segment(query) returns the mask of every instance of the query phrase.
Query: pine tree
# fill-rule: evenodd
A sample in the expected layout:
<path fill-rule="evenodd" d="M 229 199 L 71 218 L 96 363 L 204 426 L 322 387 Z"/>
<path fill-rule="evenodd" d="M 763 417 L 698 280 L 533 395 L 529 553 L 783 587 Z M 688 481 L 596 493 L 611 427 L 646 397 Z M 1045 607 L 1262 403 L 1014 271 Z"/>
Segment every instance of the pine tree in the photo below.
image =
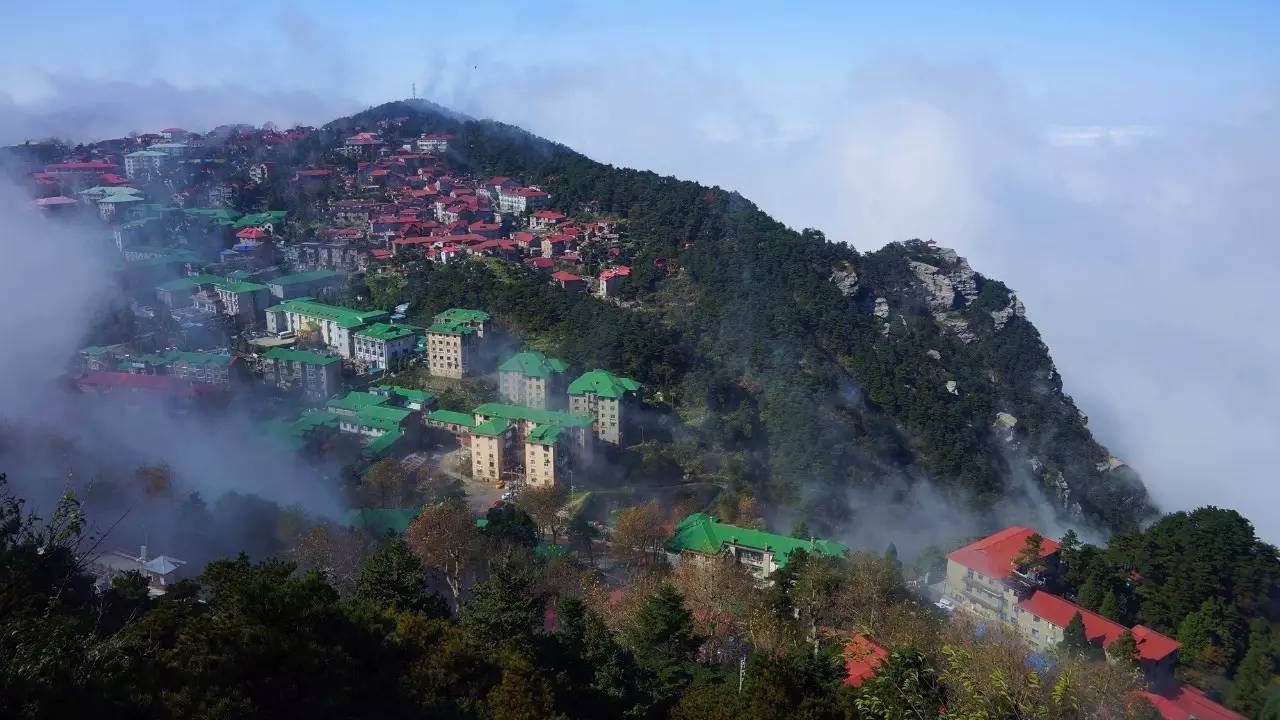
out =
<path fill-rule="evenodd" d="M 692 661 L 700 642 L 694 632 L 692 618 L 683 605 L 683 598 L 670 583 L 663 583 L 655 593 L 644 600 L 632 626 L 626 634 L 626 639 L 637 657 L 652 667 L 663 667 Z"/>
<path fill-rule="evenodd" d="M 447 602 L 437 594 L 428 591 L 426 573 L 421 561 L 407 546 L 401 538 L 394 538 L 383 549 L 366 559 L 355 580 L 355 596 L 381 606 L 402 611 L 420 612 L 430 617 L 449 617 Z"/>
<path fill-rule="evenodd" d="M 1263 619 L 1259 618 L 1252 622 L 1247 652 L 1237 671 L 1233 684 L 1227 697 L 1227 705 L 1247 716 L 1254 716 L 1262 707 L 1266 701 L 1275 671 L 1275 660 L 1270 625 Z"/>
<path fill-rule="evenodd" d="M 1113 620 L 1118 620 L 1119 614 L 1119 603 L 1114 590 L 1108 589 L 1105 593 L 1101 602 L 1098 607 L 1097 612 L 1104 617 Z"/>
<path fill-rule="evenodd" d="M 1090 654 L 1093 648 L 1089 640 L 1084 626 L 1082 614 L 1077 611 L 1064 629 L 1063 638 L 1059 645 L 1059 651 L 1068 656 L 1082 656 Z"/>
<path fill-rule="evenodd" d="M 1097 610 L 1101 605 L 1106 587 L 1104 574 L 1100 569 L 1096 569 L 1088 575 L 1077 594 L 1077 603 L 1086 609 Z"/>
<path fill-rule="evenodd" d="M 1106 649 L 1107 654 L 1113 661 L 1124 663 L 1132 667 L 1136 667 L 1136 662 L 1134 658 L 1137 651 L 1136 641 L 1130 629 L 1125 629 Z"/>
<path fill-rule="evenodd" d="M 531 580 L 523 571 L 508 563 L 503 563 L 494 568 L 490 578 L 472 587 L 472 598 L 464 607 L 461 617 L 461 625 L 468 638 L 478 647 L 487 650 L 502 648 L 525 650 L 532 648 L 536 631 L 543 623 L 544 607 L 543 600 L 534 594 Z"/>

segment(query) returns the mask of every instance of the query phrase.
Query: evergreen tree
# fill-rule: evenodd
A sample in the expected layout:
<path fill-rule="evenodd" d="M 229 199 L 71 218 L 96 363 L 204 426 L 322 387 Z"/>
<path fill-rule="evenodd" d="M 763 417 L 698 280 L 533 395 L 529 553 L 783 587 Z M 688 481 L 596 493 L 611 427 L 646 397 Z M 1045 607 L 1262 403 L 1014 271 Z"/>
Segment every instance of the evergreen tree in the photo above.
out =
<path fill-rule="evenodd" d="M 1214 598 L 1208 598 L 1195 612 L 1188 614 L 1178 626 L 1177 638 L 1183 645 L 1178 657 L 1181 664 L 1206 673 L 1227 673 L 1233 668 L 1243 651 L 1246 639 L 1242 631 L 1243 625 L 1235 606 L 1229 606 Z"/>
<path fill-rule="evenodd" d="M 931 720 L 938 717 L 945 700 L 943 687 L 925 655 L 919 651 L 909 647 L 893 651 L 886 662 L 881 665 L 873 676 L 864 683 L 855 703 L 859 717 L 869 720 Z"/>
<path fill-rule="evenodd" d="M 1105 571 L 1100 568 L 1096 568 L 1088 576 L 1077 592 L 1076 598 L 1079 605 L 1087 609 L 1097 611 L 1103 601 L 1106 590 Z"/>
<path fill-rule="evenodd" d="M 487 537 L 524 547 L 532 547 L 537 544 L 538 529 L 532 518 L 515 504 L 503 502 L 491 507 L 486 514 L 486 523 L 481 533 Z"/>
<path fill-rule="evenodd" d="M 634 622 L 625 636 L 636 657 L 651 667 L 663 668 L 692 662 L 701 640 L 694 633 L 692 618 L 683 605 L 683 598 L 670 583 L 662 583 L 654 594 L 644 600 Z"/>
<path fill-rule="evenodd" d="M 1130 629 L 1125 629 L 1106 649 L 1106 654 L 1114 661 L 1136 668 L 1136 662 L 1135 655 L 1137 651 L 1137 643 Z"/>
<path fill-rule="evenodd" d="M 1251 625 L 1250 634 L 1247 651 L 1237 670 L 1231 689 L 1227 696 L 1227 705 L 1247 716 L 1253 716 L 1260 711 L 1267 699 L 1267 693 L 1274 687 L 1275 661 L 1273 642 L 1270 625 L 1264 619 L 1258 618 Z"/>
<path fill-rule="evenodd" d="M 401 611 L 418 612 L 431 617 L 448 617 L 449 611 L 446 601 L 436 593 L 428 591 L 426 571 L 420 560 L 407 546 L 401 537 L 397 537 L 388 541 L 382 549 L 366 559 L 355 580 L 355 596 L 380 606 Z"/>
<path fill-rule="evenodd" d="M 1104 617 L 1113 620 L 1119 620 L 1119 603 L 1116 594 L 1113 590 L 1108 589 L 1105 593 L 1101 602 L 1098 607 L 1097 612 Z"/>
<path fill-rule="evenodd" d="M 526 651 L 533 647 L 535 635 L 543 623 L 544 607 L 542 599 L 534 595 L 531 579 L 526 573 L 509 562 L 501 562 L 493 571 L 489 578 L 473 587 L 471 600 L 465 604 L 460 620 L 465 634 L 475 646 L 489 652 L 504 648 Z"/>
<path fill-rule="evenodd" d="M 1094 649 L 1087 636 L 1081 613 L 1077 611 L 1064 629 L 1063 638 L 1059 645 L 1059 651 L 1068 656 L 1086 656 L 1092 654 Z"/>

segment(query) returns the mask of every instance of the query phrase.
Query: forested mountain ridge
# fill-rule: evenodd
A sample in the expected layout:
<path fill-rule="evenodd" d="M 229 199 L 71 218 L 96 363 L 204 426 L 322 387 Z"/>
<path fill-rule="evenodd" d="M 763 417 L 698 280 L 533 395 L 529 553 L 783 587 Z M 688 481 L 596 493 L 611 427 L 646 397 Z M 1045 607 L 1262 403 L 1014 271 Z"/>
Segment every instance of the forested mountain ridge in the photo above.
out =
<path fill-rule="evenodd" d="M 952 251 L 916 239 L 863 253 L 818 231 L 788 229 L 739 194 L 649 172 L 612 167 L 506 124 L 457 118 L 423 104 L 391 103 L 326 125 L 335 136 L 391 118 L 425 130 L 453 132 L 449 161 L 480 175 L 503 175 L 550 190 L 554 208 L 612 215 L 625 219 L 633 272 L 624 286 L 624 310 L 587 298 L 558 298 L 531 286 L 533 278 L 501 279 L 508 292 L 513 282 L 535 296 L 495 304 L 493 278 L 459 279 L 457 270 L 428 269 L 409 283 L 420 314 L 457 300 L 486 304 L 513 329 L 574 360 L 616 367 L 639 378 L 681 417 L 673 453 L 682 468 L 713 475 L 731 489 L 801 506 L 807 517 L 833 526 L 849 510 L 829 498 L 894 477 L 910 483 L 929 477 L 943 493 L 958 492 L 978 508 L 1019 493 L 1043 494 L 1061 514 L 1116 529 L 1130 528 L 1152 512 L 1138 475 L 1115 460 L 1091 435 L 1082 414 L 1066 393 L 1044 343 L 1014 294 L 1001 282 L 983 277 Z"/>

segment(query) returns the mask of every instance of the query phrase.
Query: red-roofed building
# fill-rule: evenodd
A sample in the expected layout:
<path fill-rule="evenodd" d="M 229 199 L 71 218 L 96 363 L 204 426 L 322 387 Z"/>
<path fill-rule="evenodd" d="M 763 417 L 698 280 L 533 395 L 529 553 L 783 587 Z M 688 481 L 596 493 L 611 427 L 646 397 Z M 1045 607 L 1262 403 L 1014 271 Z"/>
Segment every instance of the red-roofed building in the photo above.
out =
<path fill-rule="evenodd" d="M 541 257 L 534 257 L 526 260 L 525 262 L 535 269 L 545 273 L 549 273 L 555 265 L 555 261 L 553 259 Z"/>
<path fill-rule="evenodd" d="M 631 271 L 630 267 L 626 266 L 618 266 L 620 267 L 609 268 L 602 271 L 599 277 L 599 296 L 606 299 L 616 295 L 619 286 L 624 279 L 630 275 Z"/>
<path fill-rule="evenodd" d="M 1088 638 L 1097 647 L 1107 648 L 1126 630 L 1124 626 L 1041 589 L 1041 568 L 1019 567 L 1017 561 L 1031 545 L 1028 540 L 1039 535 L 1032 528 L 1010 527 L 948 554 L 947 596 L 958 608 L 983 620 L 998 622 L 1016 631 L 1037 651 L 1052 651 L 1062 641 L 1064 629 L 1079 612 Z M 1131 629 L 1137 647 L 1136 658 L 1152 688 L 1162 688 L 1170 685 L 1180 643 L 1139 624 Z M 1051 572 L 1056 564 L 1057 542 L 1041 537 L 1039 544 L 1039 565 Z"/>
<path fill-rule="evenodd" d="M 1179 684 L 1163 694 L 1143 691 L 1136 692 L 1133 696 L 1144 698 L 1154 706 L 1164 720 L 1247 720 L 1246 717 L 1209 699 L 1202 691 L 1185 684 Z"/>
<path fill-rule="evenodd" d="M 567 217 L 564 214 L 556 211 L 544 210 L 540 210 L 532 213 L 529 222 L 530 228 L 534 230 L 548 230 L 553 228 Z"/>
<path fill-rule="evenodd" d="M 269 233 L 257 227 L 249 227 L 241 230 L 236 233 L 236 237 L 241 240 L 262 240 L 270 237 Z"/>
<path fill-rule="evenodd" d="M 867 680 L 874 676 L 877 668 L 888 659 L 889 653 L 885 647 L 861 634 L 855 634 L 846 645 L 844 649 L 846 676 L 844 684 L 853 687 L 859 687 Z"/>
<path fill-rule="evenodd" d="M 585 282 L 581 277 L 569 272 L 561 270 L 552 274 L 552 279 L 560 285 L 563 289 L 578 292 L 582 291 L 585 287 Z"/>
<path fill-rule="evenodd" d="M 1014 560 L 1027 546 L 1028 539 L 1034 535 L 1038 535 L 1034 529 L 1022 527 L 1010 527 L 952 552 L 948 556 L 948 560 L 989 578 L 1004 579 L 1015 571 Z M 1059 543 L 1044 537 L 1041 542 L 1041 558 L 1047 558 L 1058 551 Z"/>

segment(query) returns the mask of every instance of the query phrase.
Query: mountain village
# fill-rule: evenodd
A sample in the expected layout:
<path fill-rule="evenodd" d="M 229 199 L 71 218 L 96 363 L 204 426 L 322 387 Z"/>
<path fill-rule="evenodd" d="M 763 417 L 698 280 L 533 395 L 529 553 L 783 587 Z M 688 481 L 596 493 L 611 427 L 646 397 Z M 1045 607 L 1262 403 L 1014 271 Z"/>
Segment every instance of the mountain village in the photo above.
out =
<path fill-rule="evenodd" d="M 529 488 L 576 488 L 600 460 L 636 441 L 647 389 L 619 368 L 577 367 L 506 337 L 486 306 L 441 308 L 421 325 L 407 321 L 408 307 L 345 306 L 353 275 L 389 281 L 424 263 L 477 262 L 530 268 L 563 293 L 590 293 L 606 303 L 626 303 L 626 286 L 633 273 L 625 223 L 591 208 L 558 209 L 547 190 L 505 177 L 468 177 L 450 163 L 455 135 L 439 130 L 405 136 L 394 117 L 350 135 L 324 161 L 298 168 L 275 158 L 307 143 L 315 128 L 222 127 L 204 135 L 173 128 L 71 148 L 25 146 L 31 210 L 75 221 L 117 257 L 113 271 L 125 289 L 135 336 L 129 342 L 83 347 L 71 367 L 74 386 L 90 401 L 109 403 L 161 402 L 176 412 L 198 412 L 242 393 L 260 399 L 262 432 L 284 452 L 306 457 L 340 436 L 358 445 L 357 473 L 381 461 L 430 463 L 506 500 Z M 1142 625 L 1123 626 L 1044 589 L 1054 570 L 1059 545 L 1030 528 L 1011 527 L 950 552 L 944 575 L 919 580 L 939 613 L 961 613 L 984 627 L 1016 633 L 1046 662 L 1077 618 L 1096 648 L 1130 647 L 1148 685 L 1143 693 L 1166 720 L 1241 718 L 1172 675 L 1180 643 Z M 799 552 L 839 557 L 849 550 L 841 543 L 736 526 L 699 511 L 668 528 L 664 550 L 673 562 L 696 562 L 728 554 L 766 583 Z M 161 591 L 183 564 L 173 557 L 149 557 L 145 549 L 108 555 L 109 571 L 142 570 Z M 872 638 L 850 635 L 847 683 L 865 682 L 891 651 Z M 497 391 L 493 401 L 452 406 L 417 381 L 423 377 L 452 388 L 483 379 Z M 348 520 L 358 524 L 383 508 L 353 508 Z M 288 210 L 271 204 L 284 196 L 292 199 Z M 664 272 L 661 260 L 645 271 Z"/>

